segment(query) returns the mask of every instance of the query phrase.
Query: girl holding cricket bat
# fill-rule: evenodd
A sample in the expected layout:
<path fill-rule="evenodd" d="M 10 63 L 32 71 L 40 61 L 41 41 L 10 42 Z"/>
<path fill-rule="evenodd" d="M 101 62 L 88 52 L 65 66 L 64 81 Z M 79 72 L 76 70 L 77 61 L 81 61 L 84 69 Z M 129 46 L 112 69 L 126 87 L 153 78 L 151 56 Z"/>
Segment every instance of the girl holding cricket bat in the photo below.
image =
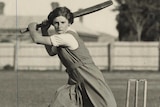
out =
<path fill-rule="evenodd" d="M 52 107 L 117 107 L 115 99 L 109 87 L 105 81 L 103 76 L 101 72 L 98 68 L 94 63 L 84 43 L 79 36 L 77 32 L 70 27 L 74 20 L 73 14 L 68 8 L 64 7 L 58 7 L 49 13 L 47 21 L 42 22 L 41 28 L 41 32 L 37 32 L 37 23 L 29 23 L 28 27 L 31 37 L 35 43 L 45 45 L 45 47 L 47 51 L 50 56 L 58 55 L 58 56 L 62 63 L 66 68 L 66 73 L 68 74 L 69 78 L 67 84 L 59 88 L 56 92 L 54 98 L 49 106 Z M 50 26 L 54 26 L 56 34 L 49 35 L 48 30 Z"/>

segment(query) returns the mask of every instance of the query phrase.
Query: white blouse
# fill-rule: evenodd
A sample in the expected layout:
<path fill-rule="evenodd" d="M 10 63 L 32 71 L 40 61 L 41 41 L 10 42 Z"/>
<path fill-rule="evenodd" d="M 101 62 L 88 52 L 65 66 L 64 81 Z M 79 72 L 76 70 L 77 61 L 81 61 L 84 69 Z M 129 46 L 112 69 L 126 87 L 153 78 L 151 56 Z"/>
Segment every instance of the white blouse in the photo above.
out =
<path fill-rule="evenodd" d="M 70 50 L 74 50 L 78 48 L 78 43 L 74 36 L 72 34 L 66 33 L 64 34 L 55 34 L 50 36 L 51 41 L 52 45 L 57 46 L 55 47 L 61 46 L 65 46 L 69 48 Z"/>

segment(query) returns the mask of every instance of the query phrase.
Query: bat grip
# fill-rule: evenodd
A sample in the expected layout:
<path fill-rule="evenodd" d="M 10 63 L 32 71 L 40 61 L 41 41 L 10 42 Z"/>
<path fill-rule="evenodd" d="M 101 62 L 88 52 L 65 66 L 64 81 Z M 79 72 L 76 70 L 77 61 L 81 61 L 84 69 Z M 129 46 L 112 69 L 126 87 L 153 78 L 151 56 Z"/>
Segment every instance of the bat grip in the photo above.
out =
<path fill-rule="evenodd" d="M 29 29 L 27 28 L 23 28 L 25 29 L 21 29 L 20 32 L 21 33 L 25 33 L 29 31 Z M 37 24 L 36 29 L 38 30 L 42 25 L 43 24 Z"/>

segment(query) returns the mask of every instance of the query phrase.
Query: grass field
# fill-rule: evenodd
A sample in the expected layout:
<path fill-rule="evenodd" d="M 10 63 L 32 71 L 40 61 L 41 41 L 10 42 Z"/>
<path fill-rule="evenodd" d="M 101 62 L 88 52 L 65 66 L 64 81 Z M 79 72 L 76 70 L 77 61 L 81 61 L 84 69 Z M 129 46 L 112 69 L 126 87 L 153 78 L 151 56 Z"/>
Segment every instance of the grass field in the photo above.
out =
<path fill-rule="evenodd" d="M 67 77 L 66 73 L 62 72 L 36 71 L 38 72 L 34 71 L 33 72 L 29 71 L 20 71 L 17 73 L 13 71 L 0 71 L 0 107 L 47 107 L 53 95 L 57 88 L 61 86 L 67 82 Z M 116 99 L 118 106 L 119 107 L 125 107 L 126 90 L 127 84 L 127 80 L 130 78 L 137 78 L 135 79 L 143 78 L 147 79 L 148 83 L 147 105 L 147 107 L 160 107 L 160 73 L 156 72 L 150 73 L 152 72 L 121 72 L 123 73 L 117 72 L 105 72 L 103 74 L 108 84 L 111 88 Z M 142 97 L 140 95 L 140 103 L 139 107 L 142 107 L 141 104 Z M 132 106 L 129 107 L 133 107 L 133 104 L 131 103 Z M 17 79 L 17 74 L 18 76 L 18 82 Z M 140 93 L 142 93 L 141 90 Z"/>

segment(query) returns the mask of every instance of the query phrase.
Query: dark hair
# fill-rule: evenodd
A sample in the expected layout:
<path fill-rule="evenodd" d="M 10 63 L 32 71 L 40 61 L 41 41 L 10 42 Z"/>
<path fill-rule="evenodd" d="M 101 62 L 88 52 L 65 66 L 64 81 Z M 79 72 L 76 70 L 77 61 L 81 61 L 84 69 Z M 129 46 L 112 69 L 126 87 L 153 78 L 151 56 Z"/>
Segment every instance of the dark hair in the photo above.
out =
<path fill-rule="evenodd" d="M 51 23 L 52 24 L 54 19 L 59 16 L 63 16 L 67 18 L 65 19 L 69 19 L 68 20 L 71 25 L 74 21 L 73 13 L 66 7 L 57 7 L 57 8 L 50 12 L 48 16 L 48 20 L 50 24 Z"/>

